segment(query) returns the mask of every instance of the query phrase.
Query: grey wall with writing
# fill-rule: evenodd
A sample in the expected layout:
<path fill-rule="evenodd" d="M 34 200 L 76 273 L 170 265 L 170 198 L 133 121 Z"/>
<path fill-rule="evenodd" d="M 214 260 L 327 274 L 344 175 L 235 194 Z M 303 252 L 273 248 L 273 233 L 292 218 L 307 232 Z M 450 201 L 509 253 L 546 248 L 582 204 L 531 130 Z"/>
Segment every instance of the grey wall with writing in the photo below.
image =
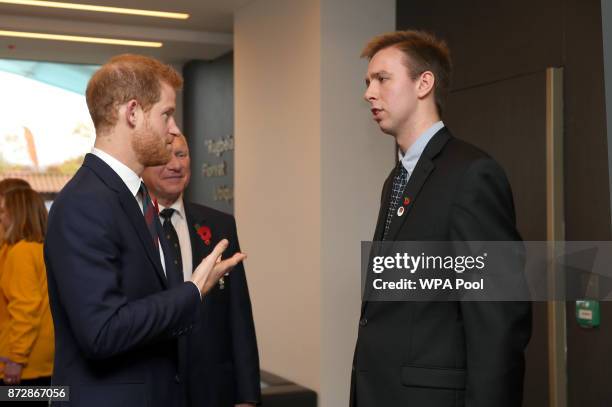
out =
<path fill-rule="evenodd" d="M 183 73 L 185 79 L 183 96 L 184 122 L 183 130 L 190 146 L 192 178 L 184 199 L 217 209 L 224 212 L 233 214 L 234 168 L 233 140 L 234 120 L 233 54 L 229 53 L 213 61 L 190 61 L 184 66 Z"/>

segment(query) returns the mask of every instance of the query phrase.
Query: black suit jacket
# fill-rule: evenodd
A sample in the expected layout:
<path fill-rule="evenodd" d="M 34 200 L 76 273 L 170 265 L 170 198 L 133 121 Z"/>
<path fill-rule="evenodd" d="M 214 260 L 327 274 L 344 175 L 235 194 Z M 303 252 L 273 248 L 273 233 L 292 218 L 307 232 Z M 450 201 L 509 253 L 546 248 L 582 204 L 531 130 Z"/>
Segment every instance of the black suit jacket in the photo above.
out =
<path fill-rule="evenodd" d="M 397 406 L 424 407 L 517 407 L 521 405 L 524 370 L 524 351 L 531 334 L 531 309 L 528 303 L 505 302 L 370 302 L 363 301 L 352 374 L 351 405 L 361 407 L 393 407 Z M 403 216 L 394 215 L 386 241 L 518 241 L 520 237 L 515 227 L 515 215 L 511 190 L 504 172 L 493 159 L 473 146 L 453 137 L 444 127 L 428 143 L 410 178 L 403 195 L 413 199 Z M 384 185 L 374 241 L 382 240 L 394 175 L 392 170 Z"/>
<path fill-rule="evenodd" d="M 244 268 L 241 262 L 225 277 L 222 285 L 218 284 L 205 296 L 199 311 L 198 322 L 191 334 L 187 337 L 188 389 L 190 407 L 230 407 L 237 403 L 247 402 L 260 403 L 260 380 L 258 351 L 250 300 Z M 229 246 L 222 258 L 230 257 L 240 250 L 234 217 L 205 206 L 185 202 L 185 208 L 191 241 L 193 264 L 194 268 L 209 254 L 217 243 L 224 238 L 229 239 Z M 197 233 L 198 228 L 208 228 L 211 234 L 208 243 Z"/>
<path fill-rule="evenodd" d="M 157 249 L 149 233 L 139 205 L 120 177 L 103 161 L 88 153 L 82 166 L 57 197 L 51 209 L 44 249 L 51 309 L 55 328 L 55 357 L 52 384 L 70 386 L 70 402 L 56 405 L 92 407 L 123 406 L 184 406 L 181 378 L 178 374 L 177 338 L 191 330 L 200 308 L 199 292 L 193 283 L 185 282 L 169 290 Z M 173 260 L 162 238 L 167 271 Z M 161 226 L 157 220 L 156 227 L 160 230 Z"/>

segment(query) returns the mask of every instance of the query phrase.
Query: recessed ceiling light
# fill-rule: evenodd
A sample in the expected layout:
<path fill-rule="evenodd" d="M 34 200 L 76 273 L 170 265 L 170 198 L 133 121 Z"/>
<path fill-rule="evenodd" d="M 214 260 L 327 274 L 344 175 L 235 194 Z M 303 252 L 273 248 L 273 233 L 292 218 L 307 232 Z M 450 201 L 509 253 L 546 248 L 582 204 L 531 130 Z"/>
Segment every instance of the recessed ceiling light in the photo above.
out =
<path fill-rule="evenodd" d="M 163 46 L 163 43 L 159 42 L 140 41 L 117 39 L 80 36 L 64 35 L 40 33 L 24 32 L 0 30 L 0 36 L 14 37 L 36 39 L 66 41 L 101 44 L 120 45 L 158 48 Z"/>
<path fill-rule="evenodd" d="M 103 6 L 85 4 L 69 3 L 52 1 L 34 0 L 0 0 L 0 3 L 9 4 L 44 7 L 59 8 L 78 10 L 101 12 L 124 14 L 144 16 L 177 19 L 185 19 L 189 18 L 189 14 L 185 13 L 169 12 L 126 8 Z"/>

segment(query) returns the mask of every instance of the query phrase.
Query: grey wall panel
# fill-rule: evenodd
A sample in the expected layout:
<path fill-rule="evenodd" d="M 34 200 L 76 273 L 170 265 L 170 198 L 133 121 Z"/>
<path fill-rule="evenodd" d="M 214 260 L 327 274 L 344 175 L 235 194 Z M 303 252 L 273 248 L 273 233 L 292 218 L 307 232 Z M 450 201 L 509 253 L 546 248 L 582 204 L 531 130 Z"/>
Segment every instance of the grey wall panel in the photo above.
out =
<path fill-rule="evenodd" d="M 513 190 L 519 231 L 525 240 L 546 240 L 545 113 L 545 92 L 546 88 L 545 71 L 534 74 L 526 75 L 499 82 L 451 92 L 449 97 L 445 122 L 456 136 L 477 145 L 496 159 L 505 170 Z"/>
<path fill-rule="evenodd" d="M 231 53 L 212 61 L 191 61 L 185 65 L 183 72 L 185 81 L 183 97 L 184 121 L 184 132 L 187 137 L 190 148 L 191 158 L 192 179 L 186 194 L 187 199 L 209 206 L 227 213 L 233 213 L 233 200 L 219 199 L 226 192 L 233 194 L 234 160 L 233 150 L 227 151 L 218 156 L 208 151 L 207 142 L 223 140 L 229 137 L 233 140 L 234 126 L 234 98 L 233 57 Z M 226 174 L 222 176 L 205 176 L 205 169 L 217 165 L 223 165 Z"/>
<path fill-rule="evenodd" d="M 565 114 L 566 188 L 566 235 L 568 240 L 610 240 L 611 233 L 606 130 L 603 54 L 600 0 L 565 0 L 567 4 L 566 38 L 565 83 Z"/>
<path fill-rule="evenodd" d="M 435 33 L 446 40 L 451 48 L 451 54 L 456 68 L 453 78 L 453 87 L 460 88 L 488 82 L 526 73 L 542 71 L 549 66 L 558 66 L 562 63 L 563 47 L 562 3 L 558 0 L 525 0 L 503 1 L 476 0 L 464 1 L 430 0 L 426 2 L 397 0 L 397 27 L 403 29 L 425 29 Z"/>
<path fill-rule="evenodd" d="M 609 240 L 611 236 L 608 165 L 606 129 L 601 4 L 599 0 L 567 0 L 566 34 L 565 89 L 566 179 L 566 235 L 568 240 Z M 570 407 L 592 406 L 601 407 L 612 405 L 612 390 L 609 380 L 612 374 L 612 302 L 601 302 L 601 326 L 595 329 L 579 328 L 575 318 L 575 305 L 572 301 L 567 307 L 568 383 L 568 399 Z"/>

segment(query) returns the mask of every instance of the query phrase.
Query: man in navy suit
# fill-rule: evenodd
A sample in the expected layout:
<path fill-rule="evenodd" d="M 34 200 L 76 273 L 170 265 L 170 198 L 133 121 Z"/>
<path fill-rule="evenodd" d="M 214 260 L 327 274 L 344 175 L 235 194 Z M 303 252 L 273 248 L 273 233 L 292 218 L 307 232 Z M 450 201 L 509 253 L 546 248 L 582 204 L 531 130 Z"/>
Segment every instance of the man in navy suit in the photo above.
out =
<path fill-rule="evenodd" d="M 228 245 L 227 240 L 221 241 L 197 267 L 189 280 L 184 282 L 173 273 L 176 260 L 166 243 L 156 210 L 140 176 L 146 166 L 165 164 L 170 159 L 172 140 L 180 133 L 173 118 L 177 90 L 182 86 L 182 78 L 170 67 L 150 58 L 134 55 L 122 55 L 111 59 L 94 74 L 87 87 L 86 99 L 96 130 L 95 146 L 91 154 L 87 154 L 82 166 L 58 196 L 51 209 L 44 251 L 47 270 L 51 309 L 55 325 L 56 350 L 52 383 L 70 387 L 70 401 L 56 405 L 96 407 L 101 406 L 185 406 L 184 381 L 179 368 L 178 338 L 190 331 L 201 314 L 201 301 L 223 275 L 245 258 L 240 252 L 221 262 L 221 254 Z"/>
<path fill-rule="evenodd" d="M 188 398 L 188 405 L 195 407 L 250 407 L 260 402 L 259 362 L 255 332 L 247 284 L 243 266 L 239 263 L 229 276 L 225 276 L 210 292 L 202 303 L 199 322 L 185 340 Z M 152 196 L 157 198 L 166 238 L 170 246 L 175 249 L 175 257 L 179 259 L 179 270 L 184 280 L 191 278 L 192 271 L 201 260 L 209 255 L 216 242 L 226 238 L 231 243 L 225 254 L 229 256 L 240 251 L 234 217 L 208 207 L 183 201 L 183 192 L 190 180 L 190 159 L 188 146 L 185 136 L 181 135 L 172 142 L 172 158 L 164 165 L 149 167 L 143 172 L 143 178 Z"/>

